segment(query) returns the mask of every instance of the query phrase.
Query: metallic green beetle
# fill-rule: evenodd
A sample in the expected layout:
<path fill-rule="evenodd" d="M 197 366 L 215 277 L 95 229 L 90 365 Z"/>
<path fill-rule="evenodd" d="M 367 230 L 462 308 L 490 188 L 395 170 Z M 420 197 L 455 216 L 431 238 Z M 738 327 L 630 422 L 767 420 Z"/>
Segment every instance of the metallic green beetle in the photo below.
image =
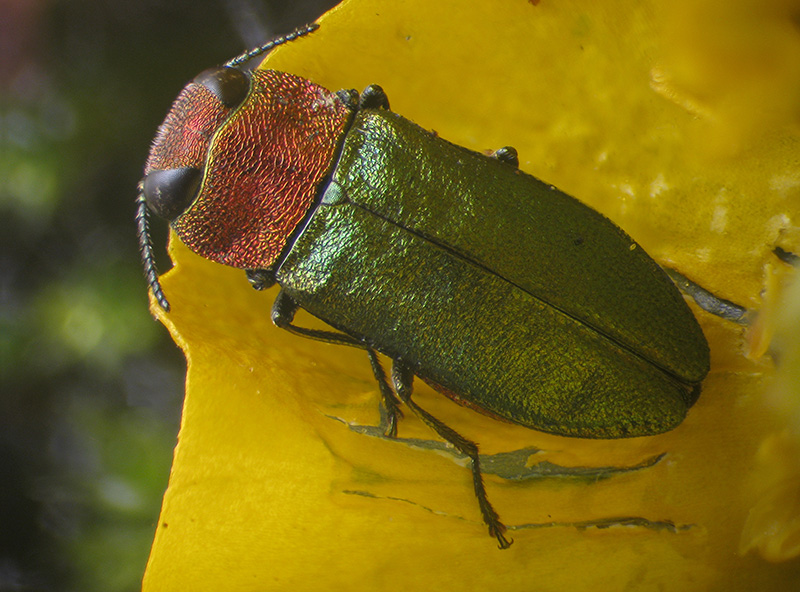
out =
<path fill-rule="evenodd" d="M 147 225 L 147 207 L 170 220 L 179 237 L 192 249 L 211 260 L 246 269 L 252 285 L 260 290 L 277 282 L 282 288 L 273 307 L 273 321 L 298 335 L 366 349 L 388 410 L 388 435 L 395 435 L 399 404 L 405 404 L 472 461 L 473 483 L 484 520 L 503 549 L 511 543 L 484 490 L 477 446 L 417 406 L 411 397 L 413 377 L 419 377 L 456 401 L 493 416 L 548 433 L 584 438 L 619 438 L 652 435 L 671 430 L 683 420 L 709 370 L 709 349 L 700 327 L 670 278 L 630 237 L 598 212 L 518 169 L 515 150 L 505 147 L 489 157 L 454 145 L 391 111 L 381 88 L 372 86 L 359 96 L 355 91 L 331 92 L 292 75 L 267 70 L 248 72 L 238 67 L 247 59 L 316 28 L 312 25 L 199 75 L 180 95 L 156 137 L 140 188 L 137 219 L 146 273 L 157 300 L 168 310 L 155 270 Z M 291 324 L 301 307 L 338 331 L 311 330 Z M 392 389 L 375 352 L 388 356 L 393 362 Z"/>

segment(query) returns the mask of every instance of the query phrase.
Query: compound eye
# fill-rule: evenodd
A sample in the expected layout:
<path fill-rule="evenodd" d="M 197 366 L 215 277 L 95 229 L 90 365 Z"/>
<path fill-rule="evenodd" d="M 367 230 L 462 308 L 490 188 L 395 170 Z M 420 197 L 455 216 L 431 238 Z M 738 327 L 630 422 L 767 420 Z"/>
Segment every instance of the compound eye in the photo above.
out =
<path fill-rule="evenodd" d="M 234 108 L 243 102 L 249 92 L 250 84 L 250 80 L 249 76 L 237 68 L 226 67 L 207 69 L 194 78 L 194 82 L 205 87 L 211 92 L 228 108 Z"/>
<path fill-rule="evenodd" d="M 182 214 L 193 202 L 199 190 L 203 172 L 193 167 L 183 167 L 174 169 L 160 170 L 154 170 L 145 176 L 143 183 L 143 193 L 148 207 L 157 215 L 167 220 L 172 221 Z"/>

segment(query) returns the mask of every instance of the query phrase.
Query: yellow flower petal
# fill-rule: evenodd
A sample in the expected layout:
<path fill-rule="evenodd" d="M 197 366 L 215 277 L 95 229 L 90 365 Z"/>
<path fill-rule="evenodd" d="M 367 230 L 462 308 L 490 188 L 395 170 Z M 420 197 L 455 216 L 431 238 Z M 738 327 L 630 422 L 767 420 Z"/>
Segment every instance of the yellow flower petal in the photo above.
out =
<path fill-rule="evenodd" d="M 776 374 L 774 383 L 766 394 L 764 402 L 776 417 L 776 424 L 785 428 L 765 434 L 755 457 L 755 464 L 744 485 L 753 502 L 741 535 L 740 548 L 742 553 L 754 550 L 767 560 L 777 562 L 795 559 L 800 555 L 800 338 L 800 281 L 795 281 L 780 300 L 780 310 L 767 313 L 775 316 L 776 336 L 776 347 L 780 347 L 781 366 Z"/>
<path fill-rule="evenodd" d="M 374 590 L 384 586 L 405 590 L 779 590 L 800 579 L 800 563 L 794 553 L 796 506 L 788 505 L 798 473 L 791 457 L 779 481 L 788 487 L 765 502 L 764 491 L 752 486 L 754 460 L 787 425 L 766 397 L 775 367 L 769 358 L 747 360 L 742 328 L 698 311 L 712 350 L 712 370 L 699 401 L 679 428 L 661 436 L 620 441 L 566 439 L 491 420 L 454 404 L 418 384 L 417 402 L 493 454 L 537 448 L 543 452 L 512 455 L 512 472 L 551 467 L 630 467 L 666 455 L 640 470 L 510 481 L 487 473 L 488 494 L 516 540 L 508 551 L 499 551 L 481 522 L 465 463 L 434 447 L 384 439 L 353 428 L 378 425 L 378 393 L 364 352 L 312 342 L 273 328 L 268 317 L 274 294 L 251 291 L 242 272 L 203 261 L 174 240 L 170 251 L 177 265 L 162 280 L 174 312 L 160 317 L 186 353 L 189 364 L 185 408 L 173 469 L 144 583 L 145 590 Z M 395 111 L 450 140 L 480 151 L 515 145 L 523 169 L 556 185 L 613 218 L 660 261 L 677 268 L 721 296 L 757 309 L 774 245 L 800 252 L 792 231 L 800 220 L 800 146 L 791 92 L 784 103 L 762 87 L 793 90 L 800 52 L 790 11 L 753 5 L 735 25 L 764 50 L 751 54 L 746 77 L 736 82 L 738 44 L 724 44 L 732 33 L 727 28 L 708 37 L 723 49 L 689 43 L 714 26 L 714 19 L 689 23 L 682 41 L 679 26 L 693 11 L 668 2 L 455 2 L 350 0 L 324 17 L 320 31 L 271 54 L 268 66 L 299 74 L 332 89 L 383 85 Z M 402 438 L 435 439 L 413 416 L 401 423 Z M 766 98 L 782 113 L 768 116 L 755 107 Z M 764 522 L 776 526 L 783 541 L 763 537 Z M 763 23 L 768 11 L 782 39 L 763 38 L 774 29 Z M 316 320 L 300 315 L 297 323 L 315 327 Z M 722 10 L 707 2 L 710 15 Z"/>

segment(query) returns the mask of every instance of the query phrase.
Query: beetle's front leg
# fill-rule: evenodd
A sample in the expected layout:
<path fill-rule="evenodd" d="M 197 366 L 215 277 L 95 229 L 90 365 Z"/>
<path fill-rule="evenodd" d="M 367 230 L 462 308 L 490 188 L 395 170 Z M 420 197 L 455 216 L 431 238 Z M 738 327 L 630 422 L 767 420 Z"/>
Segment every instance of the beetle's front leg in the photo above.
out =
<path fill-rule="evenodd" d="M 411 398 L 414 374 L 410 368 L 399 360 L 394 360 L 392 370 L 392 377 L 398 397 L 425 423 L 459 451 L 470 458 L 473 478 L 474 489 L 484 521 L 488 527 L 490 535 L 496 538 L 501 549 L 506 549 L 513 543 L 513 539 L 509 541 L 504 535 L 506 529 L 489 500 L 484 485 L 481 471 L 478 444 L 464 437 L 417 405 Z"/>
<path fill-rule="evenodd" d="M 378 383 L 382 398 L 386 415 L 385 436 L 396 437 L 398 419 L 402 417 L 402 413 L 399 408 L 399 399 L 390 387 L 384 370 L 377 356 L 377 352 L 363 343 L 348 335 L 342 333 L 298 327 L 292 323 L 295 314 L 300 307 L 285 291 L 281 290 L 274 301 L 272 311 L 272 321 L 278 327 L 300 336 L 333 344 L 351 346 L 366 349 L 368 353 L 373 373 Z"/>
<path fill-rule="evenodd" d="M 278 327 L 296 335 L 333 344 L 344 345 L 365 349 L 368 347 L 365 344 L 351 336 L 333 331 L 322 330 L 299 327 L 292 323 L 295 314 L 300 307 L 284 290 L 280 290 L 273 304 L 272 311 L 272 321 Z"/>

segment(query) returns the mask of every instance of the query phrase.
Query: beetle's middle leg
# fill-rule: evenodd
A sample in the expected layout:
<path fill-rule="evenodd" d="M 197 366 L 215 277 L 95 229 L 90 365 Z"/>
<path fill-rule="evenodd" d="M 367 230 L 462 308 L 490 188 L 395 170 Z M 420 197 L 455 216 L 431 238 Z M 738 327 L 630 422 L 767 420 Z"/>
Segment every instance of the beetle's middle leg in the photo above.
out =
<path fill-rule="evenodd" d="M 333 344 L 356 347 L 367 350 L 374 375 L 378 383 L 383 400 L 386 417 L 385 435 L 392 437 L 396 437 L 398 419 L 402 417 L 402 413 L 399 408 L 399 399 L 389 385 L 385 372 L 374 350 L 355 338 L 339 332 L 313 329 L 296 326 L 292 322 L 299 306 L 285 291 L 280 290 L 274 302 L 272 309 L 272 320 L 275 325 L 296 335 Z"/>
<path fill-rule="evenodd" d="M 500 549 L 506 549 L 512 544 L 513 540 L 508 540 L 504 535 L 506 528 L 488 499 L 481 472 L 478 445 L 464 437 L 417 405 L 411 398 L 414 375 L 410 368 L 398 360 L 394 360 L 392 370 L 392 377 L 397 395 L 420 419 L 463 454 L 470 458 L 473 478 L 474 489 L 484 521 L 488 526 L 490 535 L 498 540 Z"/>

